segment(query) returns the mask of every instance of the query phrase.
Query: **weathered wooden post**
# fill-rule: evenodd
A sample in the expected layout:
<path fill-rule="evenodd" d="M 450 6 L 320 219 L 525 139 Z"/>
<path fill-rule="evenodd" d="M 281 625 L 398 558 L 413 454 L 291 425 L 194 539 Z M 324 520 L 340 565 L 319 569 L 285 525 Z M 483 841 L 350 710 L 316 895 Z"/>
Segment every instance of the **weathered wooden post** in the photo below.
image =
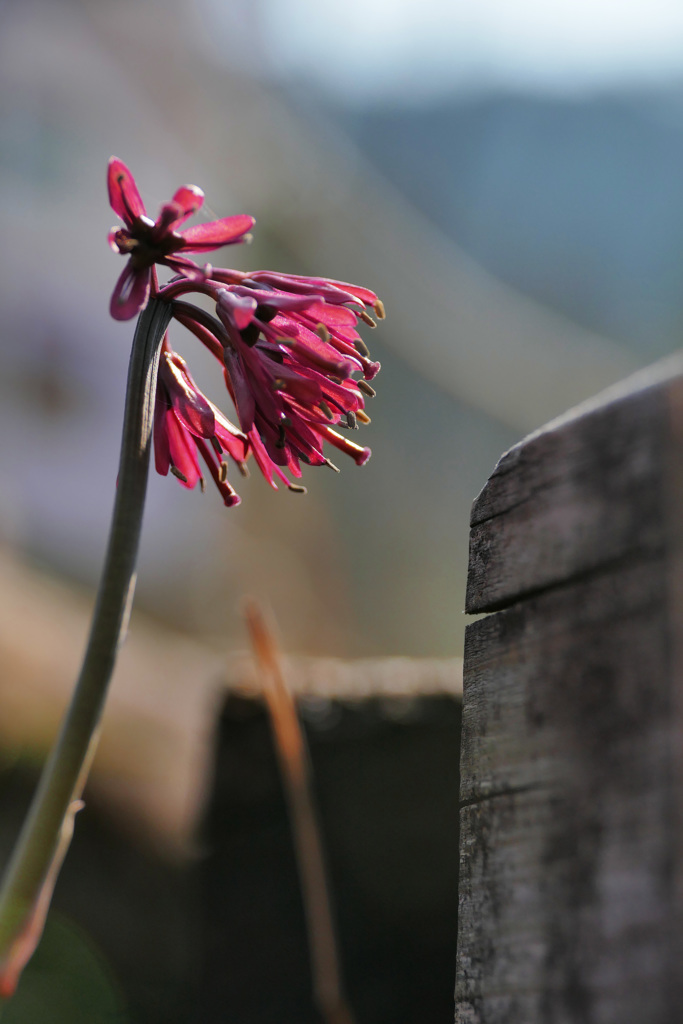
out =
<path fill-rule="evenodd" d="M 683 1021 L 683 414 L 683 358 L 678 357 L 635 377 L 538 431 L 505 454 L 472 508 L 467 612 L 490 614 L 467 627 L 461 768 L 461 854 L 456 1020 L 460 1024 L 661 1024 Z"/>
<path fill-rule="evenodd" d="M 452 983 L 457 903 L 457 748 L 460 732 L 461 660 L 381 658 L 346 661 L 337 659 L 285 658 L 285 674 L 298 700 L 307 740 L 336 916 L 346 994 L 357 1024 L 445 1024 L 452 1011 Z M 323 1024 L 314 1002 L 309 964 L 309 945 L 289 819 L 269 724 L 252 667 L 235 663 L 217 737 L 216 772 L 204 830 L 207 854 L 201 869 L 204 898 L 202 968 L 195 1006 L 196 1024 Z"/>

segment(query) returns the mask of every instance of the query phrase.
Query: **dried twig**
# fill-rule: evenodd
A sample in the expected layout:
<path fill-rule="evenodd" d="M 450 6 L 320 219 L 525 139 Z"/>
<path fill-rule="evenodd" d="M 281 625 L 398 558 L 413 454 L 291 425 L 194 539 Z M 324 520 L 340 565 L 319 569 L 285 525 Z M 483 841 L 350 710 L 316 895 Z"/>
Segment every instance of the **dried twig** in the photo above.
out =
<path fill-rule="evenodd" d="M 326 1024 L 355 1024 L 343 992 L 339 957 L 320 833 L 312 792 L 308 751 L 297 713 L 294 699 L 284 677 L 280 653 L 272 629 L 260 607 L 253 599 L 246 603 L 245 614 L 253 648 L 262 678 L 264 696 L 271 720 L 274 738 L 289 807 L 309 938 L 311 968 L 315 1001 Z"/>

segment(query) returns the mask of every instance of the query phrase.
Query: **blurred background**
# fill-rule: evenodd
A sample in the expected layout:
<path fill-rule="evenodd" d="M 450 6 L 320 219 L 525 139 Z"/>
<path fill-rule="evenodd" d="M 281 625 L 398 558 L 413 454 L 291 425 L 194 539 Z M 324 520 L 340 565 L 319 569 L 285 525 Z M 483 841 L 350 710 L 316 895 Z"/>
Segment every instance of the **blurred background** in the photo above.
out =
<path fill-rule="evenodd" d="M 241 634 L 238 597 L 247 590 L 269 598 L 292 649 L 314 653 L 448 655 L 460 651 L 469 505 L 503 449 L 577 401 L 678 346 L 682 303 L 683 13 L 675 3 L 556 3 L 546 10 L 528 0 L 487 0 L 481 3 L 393 0 L 325 6 L 302 0 L 4 0 L 0 7 L 0 214 L 4 244 L 0 294 L 3 309 L 0 480 L 0 529 L 5 540 L 51 569 L 91 587 L 98 575 L 112 499 L 131 326 L 109 320 L 107 302 L 122 261 L 105 244 L 113 218 L 105 197 L 105 162 L 113 152 L 132 167 L 151 214 L 184 181 L 200 183 L 207 195 L 206 217 L 246 211 L 258 218 L 252 247 L 225 250 L 219 261 L 339 277 L 374 287 L 385 301 L 389 319 L 366 340 L 384 366 L 363 440 L 375 453 L 367 468 L 307 473 L 308 497 L 271 492 L 257 476 L 240 486 L 244 504 L 228 514 L 211 494 L 188 493 L 173 481 L 153 477 L 142 551 L 137 605 L 188 633 L 230 642 Z M 178 330 L 174 342 L 216 400 L 226 403 L 218 373 Z"/>
<path fill-rule="evenodd" d="M 50 664 L 66 693 L 102 560 L 114 491 L 125 377 L 133 326 L 108 318 L 109 295 L 123 264 L 107 247 L 106 160 L 114 153 L 131 167 L 151 215 L 184 182 L 200 184 L 207 196 L 205 219 L 246 211 L 257 218 L 253 245 L 216 253 L 215 263 L 330 276 L 370 286 L 385 300 L 387 320 L 364 337 L 383 366 L 362 438 L 374 451 L 366 468 L 343 463 L 340 476 L 321 470 L 306 473 L 307 496 L 271 491 L 257 474 L 237 482 L 243 505 L 228 512 L 209 487 L 205 496 L 151 474 L 132 636 L 141 638 L 138 668 L 118 673 L 113 704 L 148 722 L 162 705 L 169 724 L 161 749 L 187 751 L 177 787 L 160 796 L 172 759 L 161 759 L 144 815 L 152 832 L 178 843 L 192 833 L 216 702 L 213 684 L 227 653 L 244 643 L 239 600 L 253 593 L 273 607 L 288 652 L 346 658 L 388 655 L 450 658 L 461 654 L 469 506 L 503 450 L 568 407 L 679 346 L 683 314 L 683 9 L 675 0 L 558 0 L 542 6 L 532 0 L 348 0 L 343 4 L 282 0 L 0 0 L 0 223 L 2 232 L 0 373 L 0 595 L 4 612 L 0 720 L 7 750 L 41 750 L 57 713 L 29 714 Z M 231 415 L 216 366 L 177 328 L 173 340 L 206 392 Z M 141 782 L 120 777 L 132 743 L 110 744 L 109 796 L 128 813 Z M 207 682 L 186 692 L 192 665 Z"/>

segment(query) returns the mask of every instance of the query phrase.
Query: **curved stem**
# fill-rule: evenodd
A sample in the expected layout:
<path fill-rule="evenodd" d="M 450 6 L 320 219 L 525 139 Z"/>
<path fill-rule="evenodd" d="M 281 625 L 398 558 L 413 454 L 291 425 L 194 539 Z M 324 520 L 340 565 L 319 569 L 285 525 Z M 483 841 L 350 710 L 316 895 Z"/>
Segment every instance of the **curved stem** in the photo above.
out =
<path fill-rule="evenodd" d="M 59 736 L 46 764 L 30 810 L 4 878 L 0 895 L 0 963 L 4 961 L 28 921 L 59 850 L 63 824 L 73 801 L 79 798 L 96 746 L 99 724 L 118 650 L 125 634 L 136 580 L 135 569 L 146 493 L 160 347 L 171 316 L 171 305 L 152 299 L 138 319 L 130 358 L 118 482 L 108 546 L 83 665 Z"/>

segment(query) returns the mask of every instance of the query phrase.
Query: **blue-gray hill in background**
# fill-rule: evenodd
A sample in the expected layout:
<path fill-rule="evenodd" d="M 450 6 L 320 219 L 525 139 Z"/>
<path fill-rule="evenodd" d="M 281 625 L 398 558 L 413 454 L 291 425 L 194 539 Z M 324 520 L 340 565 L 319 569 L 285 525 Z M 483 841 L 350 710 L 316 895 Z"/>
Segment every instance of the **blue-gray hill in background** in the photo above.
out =
<path fill-rule="evenodd" d="M 683 334 L 683 86 L 680 91 L 570 98 L 500 95 L 454 98 L 430 107 L 335 110 L 334 115 L 364 153 L 425 215 L 499 278 L 583 324 L 630 346 L 652 359 L 680 345 Z"/>

